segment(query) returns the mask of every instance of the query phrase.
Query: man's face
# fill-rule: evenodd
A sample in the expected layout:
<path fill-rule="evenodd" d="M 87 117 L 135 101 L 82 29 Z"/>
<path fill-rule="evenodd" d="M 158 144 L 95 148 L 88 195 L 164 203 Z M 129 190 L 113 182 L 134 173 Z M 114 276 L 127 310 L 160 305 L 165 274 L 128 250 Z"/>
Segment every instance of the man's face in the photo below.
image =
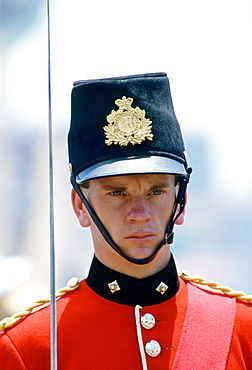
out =
<path fill-rule="evenodd" d="M 150 256 L 164 237 L 165 231 L 174 205 L 176 188 L 174 176 L 162 174 L 148 174 L 144 175 L 134 175 L 111 177 L 91 180 L 89 189 L 84 190 L 85 194 L 110 235 L 115 242 L 127 256 L 138 259 Z M 106 242 L 93 222 L 89 218 L 96 254 L 103 253 L 106 248 Z"/>

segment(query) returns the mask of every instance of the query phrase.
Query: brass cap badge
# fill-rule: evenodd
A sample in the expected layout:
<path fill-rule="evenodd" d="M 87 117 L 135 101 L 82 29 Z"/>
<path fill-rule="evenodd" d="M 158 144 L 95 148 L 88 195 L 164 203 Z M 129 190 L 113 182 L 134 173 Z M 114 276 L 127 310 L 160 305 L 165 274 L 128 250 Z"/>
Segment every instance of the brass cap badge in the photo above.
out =
<path fill-rule="evenodd" d="M 126 146 L 130 143 L 133 145 L 140 144 L 146 139 L 153 141 L 153 135 L 151 131 L 152 126 L 151 125 L 152 121 L 148 118 L 145 117 L 145 110 L 140 109 L 139 107 L 134 108 L 130 106 L 133 102 L 133 98 L 127 98 L 123 95 L 122 99 L 118 99 L 114 102 L 119 108 L 117 111 L 113 110 L 111 112 L 106 118 L 109 123 L 108 125 L 104 127 L 106 138 L 105 142 L 108 146 L 112 144 L 118 144 L 121 146 Z"/>

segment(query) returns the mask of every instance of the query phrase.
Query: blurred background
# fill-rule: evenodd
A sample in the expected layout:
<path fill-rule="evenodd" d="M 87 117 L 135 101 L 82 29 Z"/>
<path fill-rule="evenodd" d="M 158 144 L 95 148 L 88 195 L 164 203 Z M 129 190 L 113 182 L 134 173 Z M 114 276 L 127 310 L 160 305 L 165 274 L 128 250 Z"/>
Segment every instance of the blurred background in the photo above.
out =
<path fill-rule="evenodd" d="M 66 139 L 70 118 L 70 98 L 72 83 L 79 79 L 99 78 L 141 73 L 165 71 L 169 75 L 176 114 L 184 135 L 190 164 L 194 169 L 189 189 L 189 202 L 185 226 L 176 228 L 172 251 L 175 256 L 179 270 L 185 268 L 195 275 L 201 275 L 252 294 L 251 248 L 252 232 L 252 173 L 251 169 L 252 101 L 252 47 L 252 0 L 159 0 L 147 2 L 143 0 L 112 1 L 51 0 L 52 108 L 54 151 L 55 213 L 55 229 L 57 288 L 64 286 L 70 277 L 77 276 L 82 280 L 86 275 L 94 252 L 89 231 L 80 227 L 71 207 Z M 1 60 L 0 199 L 0 316 L 9 315 L 27 306 L 35 300 L 49 296 L 49 227 L 48 152 L 47 33 L 46 0 L 1 0 Z"/>

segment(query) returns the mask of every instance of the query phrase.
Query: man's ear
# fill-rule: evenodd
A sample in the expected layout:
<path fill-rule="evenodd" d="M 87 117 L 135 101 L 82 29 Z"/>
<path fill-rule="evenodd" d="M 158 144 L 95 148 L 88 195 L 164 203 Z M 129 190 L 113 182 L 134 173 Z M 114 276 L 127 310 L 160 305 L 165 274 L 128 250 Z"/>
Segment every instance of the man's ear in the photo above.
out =
<path fill-rule="evenodd" d="M 183 211 L 175 222 L 176 225 L 182 225 L 184 223 L 186 211 L 188 198 L 188 194 L 186 191 L 185 198 L 185 205 Z"/>
<path fill-rule="evenodd" d="M 84 227 L 89 227 L 90 225 L 90 218 L 89 214 L 79 196 L 75 190 L 73 188 L 71 192 L 71 196 L 72 206 L 74 211 L 78 219 L 81 226 Z"/>

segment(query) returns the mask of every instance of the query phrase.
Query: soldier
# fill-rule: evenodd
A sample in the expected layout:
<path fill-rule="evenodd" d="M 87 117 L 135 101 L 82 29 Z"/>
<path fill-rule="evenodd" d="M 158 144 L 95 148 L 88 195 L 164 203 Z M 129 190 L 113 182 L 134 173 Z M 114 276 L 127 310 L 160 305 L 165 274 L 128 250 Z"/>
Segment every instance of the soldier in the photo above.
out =
<path fill-rule="evenodd" d="M 173 229 L 175 224 L 182 225 L 185 217 L 186 189 L 191 172 L 188 164 L 181 132 L 173 108 L 168 79 L 165 72 L 124 77 L 76 82 L 72 92 L 72 110 L 71 125 L 68 138 L 73 208 L 82 227 L 91 227 L 95 254 L 87 278 L 80 283 L 72 279 L 67 289 L 60 292 L 65 295 L 57 300 L 58 360 L 59 369 L 150 369 L 192 369 L 252 369 L 252 345 L 251 340 L 252 298 L 242 293 L 199 278 L 195 279 L 185 274 L 179 278 L 170 248 L 173 240 Z M 25 318 L 2 321 L 3 332 L 0 337 L 0 351 L 1 369 L 50 369 L 50 307 L 45 305 L 34 313 L 31 308 Z M 212 289 L 205 289 L 194 282 L 218 288 L 217 292 Z"/>

